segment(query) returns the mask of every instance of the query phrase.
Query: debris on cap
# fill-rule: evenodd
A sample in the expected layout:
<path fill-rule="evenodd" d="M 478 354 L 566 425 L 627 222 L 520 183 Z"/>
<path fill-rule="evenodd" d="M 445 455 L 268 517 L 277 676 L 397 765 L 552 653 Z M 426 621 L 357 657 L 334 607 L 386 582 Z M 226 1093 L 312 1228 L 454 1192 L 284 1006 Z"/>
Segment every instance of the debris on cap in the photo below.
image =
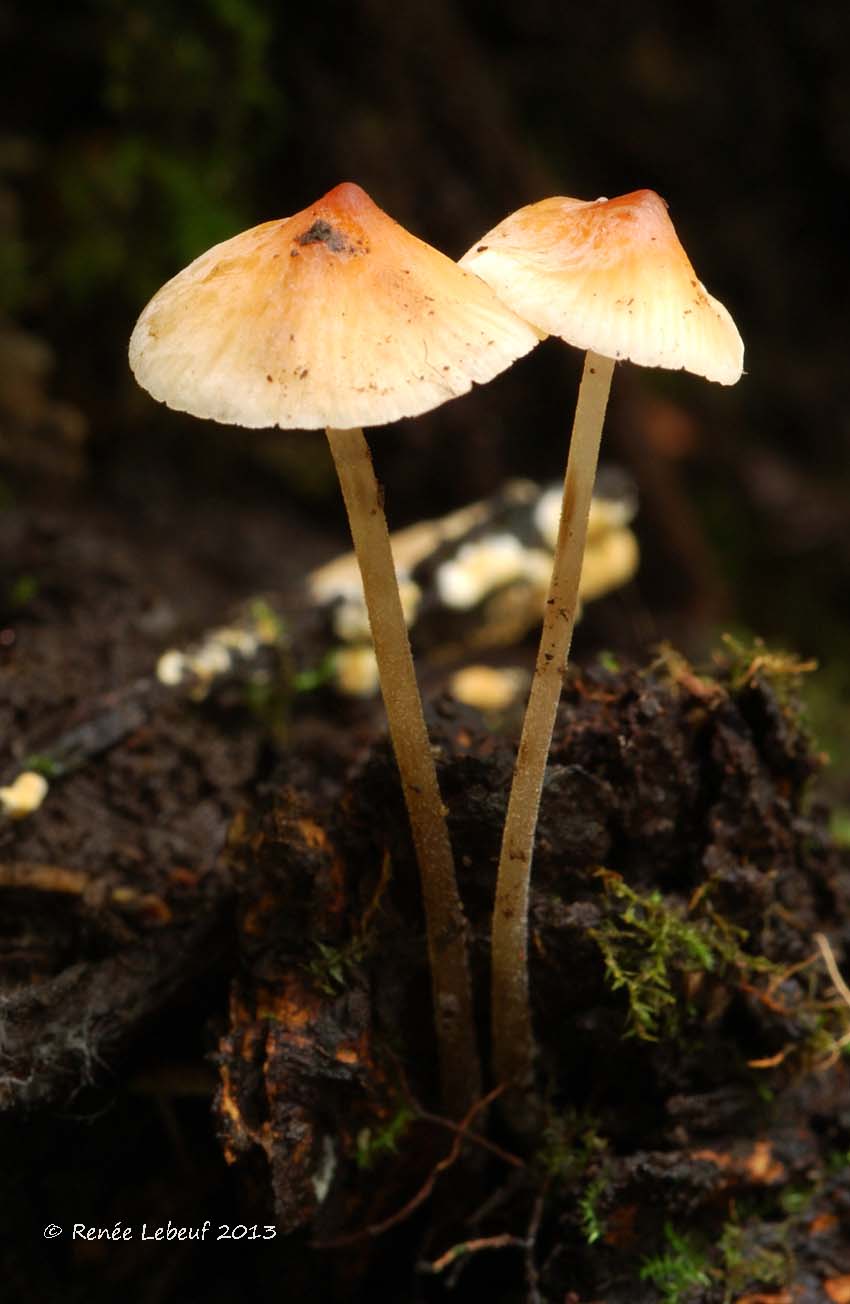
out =
<path fill-rule="evenodd" d="M 491 230 L 466 253 L 459 263 L 483 278 L 511 308 L 539 328 L 583 350 L 644 365 L 686 370 L 722 384 L 735 384 L 743 371 L 743 342 L 727 309 L 704 289 L 678 239 L 664 201 L 653 191 L 641 190 L 617 198 L 586 201 L 565 197 L 549 198 L 516 211 Z"/>
<path fill-rule="evenodd" d="M 342 183 L 316 203 L 288 218 L 264 223 L 208 250 L 159 290 L 141 314 L 130 341 L 130 365 L 140 385 L 169 406 L 202 417 L 246 427 L 347 428 L 380 424 L 422 413 L 489 380 L 535 346 L 541 334 L 505 307 L 487 285 L 392 220 L 354 183 Z"/>

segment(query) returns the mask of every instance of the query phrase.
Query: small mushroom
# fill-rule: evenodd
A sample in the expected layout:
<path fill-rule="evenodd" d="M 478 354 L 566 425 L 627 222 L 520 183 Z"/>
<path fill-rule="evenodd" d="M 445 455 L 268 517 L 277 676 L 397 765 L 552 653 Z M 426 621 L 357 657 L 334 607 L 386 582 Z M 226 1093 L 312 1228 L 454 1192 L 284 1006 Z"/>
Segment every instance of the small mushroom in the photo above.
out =
<path fill-rule="evenodd" d="M 466 1111 L 479 1091 L 479 1077 L 463 910 L 395 576 L 381 493 L 361 428 L 423 413 L 491 378 L 536 344 L 541 335 L 507 309 L 482 281 L 406 231 L 378 208 L 359 186 L 345 182 L 296 215 L 260 225 L 209 250 L 165 285 L 144 309 L 130 340 L 130 364 L 139 383 L 158 399 L 197 416 L 248 427 L 325 428 L 339 476 L 361 574 L 392 741 L 400 771 L 422 881 L 444 1101 L 455 1115 Z"/>
<path fill-rule="evenodd" d="M 11 784 L 0 788 L 0 812 L 14 820 L 24 819 L 40 807 L 48 792 L 48 783 L 43 775 L 35 771 L 25 770 L 19 774 Z"/>
<path fill-rule="evenodd" d="M 528 996 L 527 935 L 529 877 L 542 784 L 576 613 L 589 510 L 605 412 L 615 360 L 628 359 L 642 365 L 687 370 L 723 384 L 736 383 L 743 371 L 743 344 L 729 312 L 702 287 L 678 239 L 663 200 L 652 191 L 642 190 L 618 198 L 587 201 L 557 196 L 523 208 L 506 218 L 466 253 L 460 264 L 482 277 L 508 306 L 538 328 L 587 351 L 570 446 L 554 560 L 537 663 L 524 723 L 502 844 L 492 933 L 494 1070 L 498 1079 L 517 1086 L 516 1098 L 528 1095 L 533 1081 L 534 1046 Z"/>

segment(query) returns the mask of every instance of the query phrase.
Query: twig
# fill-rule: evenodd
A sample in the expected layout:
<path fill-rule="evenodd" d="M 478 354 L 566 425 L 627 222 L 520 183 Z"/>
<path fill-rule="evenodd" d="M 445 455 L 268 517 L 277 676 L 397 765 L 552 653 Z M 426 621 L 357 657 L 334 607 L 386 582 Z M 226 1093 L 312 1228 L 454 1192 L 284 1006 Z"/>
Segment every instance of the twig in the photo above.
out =
<path fill-rule="evenodd" d="M 45 864 L 20 862 L 16 863 L 0 863 L 0 889 L 21 889 L 60 895 L 76 895 L 93 904 L 102 904 L 134 913 L 144 913 L 161 924 L 171 921 L 171 909 L 161 897 L 126 886 L 110 886 L 82 871 Z"/>
<path fill-rule="evenodd" d="M 830 943 L 823 933 L 815 933 L 814 939 L 820 950 L 826 967 L 833 984 L 846 1005 L 850 1008 L 850 989 L 839 971 Z"/>
<path fill-rule="evenodd" d="M 432 1261 L 420 1261 L 417 1265 L 418 1271 L 435 1275 L 441 1273 L 460 1259 L 481 1251 L 513 1247 L 526 1248 L 525 1238 L 505 1233 L 489 1237 L 473 1239 L 455 1244 L 437 1259 Z"/>
<path fill-rule="evenodd" d="M 774 1013 L 784 1018 L 792 1018 L 792 1012 L 786 1006 L 772 998 L 767 991 L 758 988 L 741 978 L 736 984 L 739 991 L 743 992 L 753 997 Z"/>
<path fill-rule="evenodd" d="M 434 1166 L 422 1186 L 401 1209 L 378 1223 L 372 1224 L 355 1232 L 348 1233 L 328 1240 L 311 1242 L 312 1247 L 320 1249 L 342 1248 L 368 1238 L 378 1237 L 409 1217 L 431 1194 L 439 1176 L 457 1161 L 470 1124 L 475 1115 L 487 1108 L 505 1088 L 501 1084 L 472 1105 L 458 1126 L 457 1133 L 448 1154 Z"/>
<path fill-rule="evenodd" d="M 850 989 L 839 971 L 830 943 L 824 934 L 816 933 L 813 938 L 818 946 L 830 978 L 837 992 L 846 1006 L 850 1009 Z M 835 1040 L 830 1054 L 820 1063 L 816 1066 L 819 1071 L 826 1071 L 836 1063 L 844 1047 L 850 1044 L 850 1029 L 843 1036 Z"/>
<path fill-rule="evenodd" d="M 525 1184 L 525 1176 L 521 1171 L 515 1170 L 502 1185 L 491 1192 L 479 1207 L 469 1214 L 465 1220 L 467 1226 L 475 1228 L 481 1226 L 489 1216 L 507 1203 Z"/>
<path fill-rule="evenodd" d="M 541 1297 L 539 1290 L 539 1272 L 535 1259 L 534 1253 L 543 1213 L 544 1206 L 549 1184 L 548 1178 L 535 1199 L 525 1238 L 525 1262 L 526 1278 L 528 1289 L 528 1304 L 540 1304 Z"/>
<path fill-rule="evenodd" d="M 762 1069 L 770 1069 L 779 1066 L 793 1049 L 792 1045 L 787 1045 L 775 1054 L 768 1057 L 751 1059 L 747 1061 L 747 1066 L 751 1068 Z"/>
<path fill-rule="evenodd" d="M 840 1038 L 834 1041 L 832 1050 L 826 1058 L 814 1066 L 816 1071 L 823 1072 L 833 1067 L 838 1060 L 842 1051 L 846 1045 L 850 1045 L 850 1030 Z"/>
<path fill-rule="evenodd" d="M 525 1236 L 521 1237 L 510 1233 L 474 1238 L 457 1243 L 433 1261 L 420 1261 L 417 1265 L 418 1271 L 435 1275 L 440 1274 L 448 1268 L 455 1268 L 447 1280 L 447 1287 L 453 1288 L 469 1257 L 482 1251 L 506 1248 L 518 1248 L 524 1251 L 525 1270 L 528 1293 L 526 1304 L 540 1304 L 539 1275 L 534 1255 L 549 1182 L 547 1180 L 535 1199 Z"/>
<path fill-rule="evenodd" d="M 62 867 L 35 863 L 0 863 L 0 888 L 26 889 L 58 894 L 82 895 L 89 884 L 89 876 L 83 872 Z"/>
<path fill-rule="evenodd" d="M 455 1133 L 463 1133 L 463 1138 L 476 1144 L 494 1154 L 508 1164 L 518 1169 L 525 1169 L 526 1163 L 516 1155 L 504 1149 L 480 1134 L 463 1130 L 463 1124 L 459 1124 L 445 1117 L 420 1110 L 413 1101 L 413 1107 L 416 1111 L 417 1119 L 443 1127 Z"/>
<path fill-rule="evenodd" d="M 772 996 L 790 977 L 815 963 L 817 956 L 811 955 L 774 975 L 766 986 L 765 991 L 768 996 Z"/>
<path fill-rule="evenodd" d="M 403 1064 L 393 1052 L 387 1048 L 387 1053 L 392 1060 L 399 1079 L 400 1089 L 411 1111 L 419 1121 L 428 1122 L 456 1133 L 463 1132 L 463 1138 L 491 1152 L 508 1164 L 522 1171 L 526 1166 L 524 1161 L 514 1154 L 504 1149 L 479 1133 L 469 1131 L 463 1122 L 458 1123 L 441 1115 L 431 1113 L 422 1107 L 411 1091 Z M 504 1083 L 501 1088 L 497 1088 L 495 1094 L 504 1089 Z"/>

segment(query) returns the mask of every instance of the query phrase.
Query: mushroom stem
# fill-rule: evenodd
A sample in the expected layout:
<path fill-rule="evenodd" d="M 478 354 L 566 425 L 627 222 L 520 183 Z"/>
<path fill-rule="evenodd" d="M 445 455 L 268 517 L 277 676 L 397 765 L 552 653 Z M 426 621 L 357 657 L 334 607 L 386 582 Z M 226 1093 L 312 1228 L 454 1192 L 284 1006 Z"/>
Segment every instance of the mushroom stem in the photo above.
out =
<path fill-rule="evenodd" d="M 492 932 L 492 1012 L 493 1066 L 496 1080 L 514 1088 L 505 1099 L 508 1116 L 523 1131 L 522 1119 L 529 1117 L 528 1101 L 533 1085 L 535 1048 L 530 1013 L 527 954 L 529 883 L 535 833 L 546 765 L 574 626 L 590 506 L 603 424 L 614 365 L 613 360 L 588 351 L 581 383 L 569 451 L 559 528 L 539 650 L 524 721 L 506 819 L 498 873 Z"/>
<path fill-rule="evenodd" d="M 467 949 L 467 924 L 459 894 L 442 801 L 414 669 L 408 633 L 401 604 L 381 492 L 362 430 L 326 430 L 343 494 L 362 581 L 391 739 L 397 760 L 421 878 L 444 1107 L 455 1117 L 462 1117 L 480 1096 L 481 1084 Z"/>

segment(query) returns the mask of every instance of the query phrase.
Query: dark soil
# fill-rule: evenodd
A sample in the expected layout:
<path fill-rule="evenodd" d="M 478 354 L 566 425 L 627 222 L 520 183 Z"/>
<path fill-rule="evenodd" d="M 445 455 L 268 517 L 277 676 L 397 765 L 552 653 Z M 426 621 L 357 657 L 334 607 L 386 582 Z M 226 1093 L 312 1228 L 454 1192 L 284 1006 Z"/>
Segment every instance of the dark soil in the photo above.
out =
<path fill-rule="evenodd" d="M 517 1144 L 491 1102 L 459 1132 L 439 1114 L 419 892 L 401 800 L 378 709 L 302 694 L 258 715 L 237 679 L 200 700 L 146 689 L 162 649 L 214 623 L 274 574 L 294 584 L 318 540 L 303 523 L 280 524 L 269 500 L 182 510 L 180 552 L 143 514 L 113 515 L 81 491 L 58 506 L 46 496 L 0 516 L 7 596 L 23 574 L 39 577 L 3 620 L 3 781 L 70 729 L 93 723 L 100 743 L 54 778 L 42 809 L 0 829 L 3 1191 L 11 1236 L 3 1256 L 4 1300 L 245 1299 L 419 1300 L 485 1297 L 495 1301 L 837 1301 L 850 1299 L 850 1125 L 845 1061 L 836 1046 L 850 1019 L 829 978 L 814 934 L 825 933 L 840 966 L 849 949 L 850 874 L 829 840 L 811 786 L 820 764 L 795 708 L 796 668 L 789 662 L 729 648 L 708 677 L 670 655 L 643 669 L 588 669 L 568 679 L 542 806 L 532 901 L 532 983 L 546 1126 L 534 1143 Z M 437 695 L 429 714 L 472 933 L 481 1034 L 486 1041 L 488 919 L 513 748 L 474 714 Z M 142 1241 L 158 1227 L 199 1229 L 210 1219 L 205 1242 Z M 210 565 L 210 529 L 232 539 L 228 567 Z M 72 1226 L 115 1230 L 128 1240 L 72 1239 Z M 209 1246 L 223 1224 L 246 1243 Z"/>

